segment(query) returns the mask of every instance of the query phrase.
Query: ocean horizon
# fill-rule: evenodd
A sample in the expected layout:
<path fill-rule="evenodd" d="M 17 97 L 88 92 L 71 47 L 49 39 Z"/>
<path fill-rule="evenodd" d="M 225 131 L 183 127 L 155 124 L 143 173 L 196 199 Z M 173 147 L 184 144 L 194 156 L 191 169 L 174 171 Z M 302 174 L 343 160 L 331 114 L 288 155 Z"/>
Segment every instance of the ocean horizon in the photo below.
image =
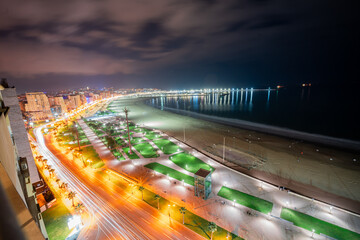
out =
<path fill-rule="evenodd" d="M 317 86 L 309 87 L 298 87 L 274 89 L 253 89 L 249 88 L 237 89 L 233 89 L 226 94 L 213 93 L 201 94 L 194 94 L 187 96 L 171 96 L 155 97 L 145 100 L 145 104 L 164 110 L 168 109 L 181 110 L 222 118 L 239 120 L 256 123 L 303 132 L 313 134 L 360 142 L 360 128 L 357 122 L 357 118 L 360 114 L 360 110 L 358 106 L 360 99 L 356 93 L 357 89 L 351 88 L 336 88 L 332 87 L 324 88 Z"/>

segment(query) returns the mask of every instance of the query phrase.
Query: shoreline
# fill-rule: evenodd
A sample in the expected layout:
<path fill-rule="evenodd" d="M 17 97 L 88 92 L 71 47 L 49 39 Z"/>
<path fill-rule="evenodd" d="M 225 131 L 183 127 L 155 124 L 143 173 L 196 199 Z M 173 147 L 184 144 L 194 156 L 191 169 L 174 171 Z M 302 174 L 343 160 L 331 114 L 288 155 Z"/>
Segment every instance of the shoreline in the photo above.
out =
<path fill-rule="evenodd" d="M 226 118 L 208 115 L 198 113 L 184 110 L 165 107 L 163 107 L 163 110 L 159 107 L 148 105 L 147 106 L 181 115 L 213 122 L 230 126 L 272 135 L 305 141 L 311 144 L 312 143 L 324 145 L 326 147 L 333 147 L 360 152 L 360 142 L 358 141 L 351 140 L 339 138 L 316 134 L 285 128 L 253 122 L 238 119 Z"/>
<path fill-rule="evenodd" d="M 322 146 L 304 141 L 295 141 L 288 136 L 284 137 L 241 128 L 179 114 L 169 111 L 164 111 L 145 104 L 141 99 L 121 99 L 115 106 L 122 116 L 121 109 L 126 106 L 130 109 L 129 119 L 140 125 L 160 130 L 172 137 L 176 138 L 203 153 L 222 163 L 224 147 L 224 138 L 226 138 L 225 151 L 225 161 L 229 167 L 237 171 L 273 184 L 283 186 L 308 197 L 317 199 L 360 214 L 360 190 L 357 186 L 360 182 L 360 161 L 353 161 L 354 158 L 358 159 L 359 152 Z M 186 141 L 183 140 L 186 132 Z"/>

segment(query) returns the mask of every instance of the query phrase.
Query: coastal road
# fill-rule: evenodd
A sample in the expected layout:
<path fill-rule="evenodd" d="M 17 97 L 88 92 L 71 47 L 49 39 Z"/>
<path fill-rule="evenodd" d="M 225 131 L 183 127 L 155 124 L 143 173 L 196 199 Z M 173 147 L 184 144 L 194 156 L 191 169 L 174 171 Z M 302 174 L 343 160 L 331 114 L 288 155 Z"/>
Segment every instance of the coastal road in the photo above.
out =
<path fill-rule="evenodd" d="M 61 180 L 68 183 L 71 189 L 76 192 L 78 197 L 92 215 L 93 222 L 92 226 L 85 228 L 78 239 L 168 239 L 204 239 L 204 238 L 178 223 L 161 214 L 155 209 L 144 202 L 133 198 L 124 192 L 117 186 L 111 182 L 105 179 L 100 179 L 90 172 L 88 168 L 78 169 L 77 164 L 72 164 L 45 139 L 41 132 L 41 127 L 34 130 L 40 154 L 41 153 L 48 160 L 48 164 L 52 166 Z"/>

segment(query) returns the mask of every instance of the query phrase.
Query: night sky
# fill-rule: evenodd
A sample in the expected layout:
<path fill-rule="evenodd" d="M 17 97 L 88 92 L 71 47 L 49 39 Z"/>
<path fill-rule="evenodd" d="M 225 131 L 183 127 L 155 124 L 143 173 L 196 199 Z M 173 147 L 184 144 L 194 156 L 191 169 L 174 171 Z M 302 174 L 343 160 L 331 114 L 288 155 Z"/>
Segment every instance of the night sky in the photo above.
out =
<path fill-rule="evenodd" d="M 306 82 L 325 84 L 337 83 L 350 84 L 356 83 L 359 77 L 359 28 L 356 1 L 306 0 L 287 0 L 281 1 L 253 0 L 249 1 L 237 0 L 207 1 L 183 0 L 179 1 L 169 0 L 133 1 L 109 0 L 94 1 L 86 0 L 60 1 L 30 0 L 2 0 L 0 4 L 0 77 L 4 77 L 21 92 L 38 90 L 46 91 L 87 86 L 99 88 L 112 86 L 117 88 L 140 87 L 152 87 L 168 89 L 230 87 L 260 87 L 275 86 L 279 84 L 290 86 Z"/>

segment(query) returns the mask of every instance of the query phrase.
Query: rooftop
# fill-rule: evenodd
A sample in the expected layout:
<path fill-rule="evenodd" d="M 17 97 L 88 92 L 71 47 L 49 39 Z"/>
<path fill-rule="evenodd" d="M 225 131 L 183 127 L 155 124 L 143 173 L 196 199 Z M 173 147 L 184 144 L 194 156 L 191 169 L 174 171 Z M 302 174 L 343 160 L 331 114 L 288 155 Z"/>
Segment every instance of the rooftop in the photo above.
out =
<path fill-rule="evenodd" d="M 206 170 L 202 168 L 201 168 L 194 174 L 197 176 L 199 176 L 205 178 L 211 173 L 211 171 Z"/>

